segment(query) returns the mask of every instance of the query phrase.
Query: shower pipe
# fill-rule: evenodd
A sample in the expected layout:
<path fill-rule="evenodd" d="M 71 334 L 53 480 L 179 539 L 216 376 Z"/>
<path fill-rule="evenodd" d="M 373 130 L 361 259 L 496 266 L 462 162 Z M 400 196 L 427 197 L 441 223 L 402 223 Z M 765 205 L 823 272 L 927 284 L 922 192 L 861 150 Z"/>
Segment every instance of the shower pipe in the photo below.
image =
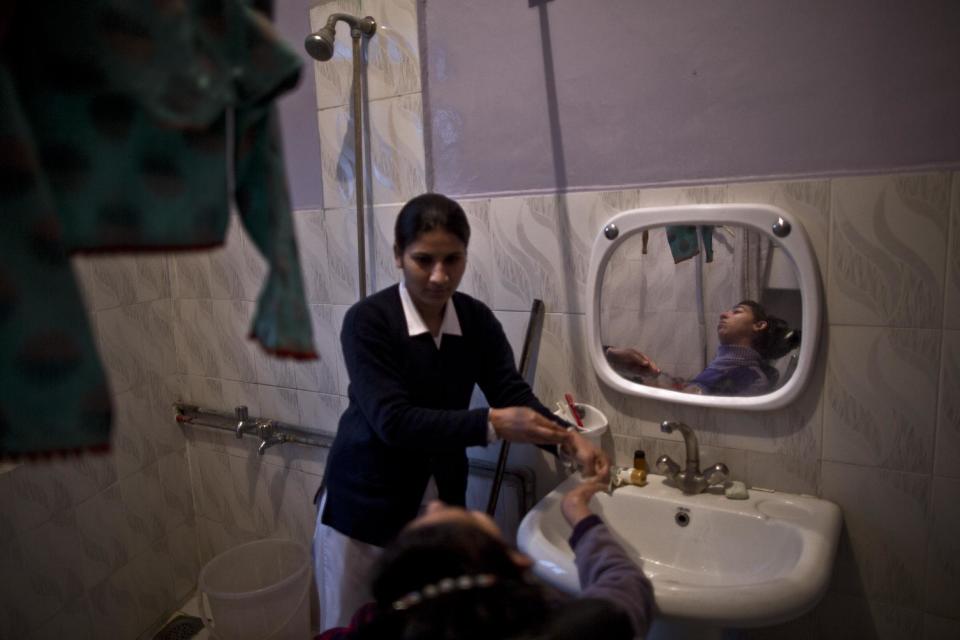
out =
<path fill-rule="evenodd" d="M 376 32 L 377 24 L 374 18 L 369 16 L 362 18 L 343 13 L 334 13 L 329 16 L 324 27 L 306 37 L 304 47 L 310 56 L 321 62 L 330 60 L 334 52 L 335 26 L 338 21 L 346 22 L 351 28 L 353 59 L 352 63 L 353 71 L 352 102 L 354 129 L 354 153 L 355 197 L 357 212 L 359 295 L 361 299 L 366 297 L 366 268 L 365 245 L 363 159 L 362 135 L 361 66 L 362 62 L 360 41 L 363 36 L 372 37 Z"/>
<path fill-rule="evenodd" d="M 232 433 L 240 438 L 250 435 L 261 439 L 257 452 L 262 456 L 266 449 L 274 444 L 290 443 L 322 448 L 331 448 L 334 436 L 317 432 L 269 418 L 250 418 L 246 406 L 239 406 L 231 413 L 201 408 L 195 405 L 184 403 L 174 403 L 175 419 L 180 424 Z M 518 466 L 503 470 L 496 468 L 492 462 L 478 459 L 469 459 L 470 472 L 483 477 L 499 477 L 501 482 L 506 477 L 519 488 L 520 496 L 517 513 L 521 519 L 533 506 L 533 501 L 536 494 L 535 473 L 529 467 Z M 270 440 L 263 438 L 261 426 L 268 432 Z"/>

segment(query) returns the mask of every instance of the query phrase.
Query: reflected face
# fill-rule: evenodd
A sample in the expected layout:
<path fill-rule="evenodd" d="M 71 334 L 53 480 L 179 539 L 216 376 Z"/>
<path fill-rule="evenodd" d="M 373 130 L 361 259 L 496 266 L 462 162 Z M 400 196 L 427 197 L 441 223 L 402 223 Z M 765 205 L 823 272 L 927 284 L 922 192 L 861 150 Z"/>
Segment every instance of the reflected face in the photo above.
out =
<path fill-rule="evenodd" d="M 721 313 L 717 330 L 719 342 L 725 345 L 751 346 L 755 335 L 766 328 L 768 322 L 761 320 L 756 320 L 752 310 L 748 306 L 738 305 Z"/>
<path fill-rule="evenodd" d="M 424 513 L 409 524 L 408 528 L 417 528 L 422 526 L 446 523 L 456 523 L 479 528 L 490 535 L 499 540 L 503 540 L 502 533 L 493 519 L 485 513 L 477 511 L 469 511 L 460 507 L 449 506 L 438 500 L 432 500 L 427 506 Z"/>
<path fill-rule="evenodd" d="M 402 270 L 404 283 L 418 311 L 426 317 L 441 313 L 447 301 L 457 289 L 465 271 L 467 251 L 466 246 L 457 236 L 443 229 L 436 229 L 422 233 L 400 253 L 395 249 L 395 265 Z"/>

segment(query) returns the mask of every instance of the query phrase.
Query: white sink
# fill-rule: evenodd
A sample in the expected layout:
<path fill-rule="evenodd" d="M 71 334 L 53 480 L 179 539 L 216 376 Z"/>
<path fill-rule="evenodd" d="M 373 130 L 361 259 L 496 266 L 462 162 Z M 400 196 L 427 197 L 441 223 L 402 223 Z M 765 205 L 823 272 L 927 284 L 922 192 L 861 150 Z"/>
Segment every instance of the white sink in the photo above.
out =
<path fill-rule="evenodd" d="M 841 525 L 841 512 L 834 503 L 808 496 L 751 490 L 748 500 L 728 500 L 721 492 L 684 495 L 678 489 L 664 484 L 665 477 L 651 474 L 645 487 L 627 486 L 616 489 L 612 496 L 602 493 L 591 499 L 591 508 L 607 523 L 631 555 L 639 561 L 653 584 L 656 602 L 663 616 L 723 627 L 753 627 L 779 623 L 797 617 L 815 605 L 825 591 L 830 577 Z M 567 541 L 572 530 L 560 513 L 560 497 L 580 479 L 573 475 L 540 501 L 523 519 L 518 534 L 518 546 L 535 560 L 534 572 L 547 582 L 573 595 L 579 592 L 578 573 Z M 678 519 L 688 519 L 687 526 L 678 525 Z"/>

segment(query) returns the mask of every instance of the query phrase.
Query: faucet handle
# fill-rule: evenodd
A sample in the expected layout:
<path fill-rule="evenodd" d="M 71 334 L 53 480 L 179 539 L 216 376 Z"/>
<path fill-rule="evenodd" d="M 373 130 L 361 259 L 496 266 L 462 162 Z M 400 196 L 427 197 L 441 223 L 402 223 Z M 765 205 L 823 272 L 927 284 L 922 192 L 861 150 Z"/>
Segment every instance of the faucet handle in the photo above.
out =
<path fill-rule="evenodd" d="M 656 469 L 666 476 L 672 478 L 676 476 L 680 471 L 680 466 L 667 455 L 663 455 L 659 456 L 656 462 Z"/>
<path fill-rule="evenodd" d="M 724 463 L 716 463 L 703 471 L 703 476 L 708 485 L 723 484 L 729 477 L 729 471 L 727 467 Z"/>

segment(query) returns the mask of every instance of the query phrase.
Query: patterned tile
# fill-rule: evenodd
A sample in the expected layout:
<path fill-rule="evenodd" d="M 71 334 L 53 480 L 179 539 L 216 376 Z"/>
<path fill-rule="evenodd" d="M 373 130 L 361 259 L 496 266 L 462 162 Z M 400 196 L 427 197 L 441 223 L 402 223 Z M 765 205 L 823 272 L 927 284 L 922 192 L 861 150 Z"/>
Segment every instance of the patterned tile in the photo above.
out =
<path fill-rule="evenodd" d="M 939 409 L 937 415 L 937 423 L 934 471 L 936 475 L 955 477 L 960 477 L 960 398 L 955 390 L 960 388 L 960 331 L 943 331 L 943 337 L 939 395 Z"/>
<path fill-rule="evenodd" d="M 802 224 L 818 262 L 821 277 L 825 282 L 828 263 L 828 241 L 830 226 L 830 180 L 812 180 L 810 181 L 779 181 L 755 183 L 730 184 L 727 191 L 728 196 L 732 202 L 743 202 L 769 204 L 779 207 L 791 214 Z"/>
<path fill-rule="evenodd" d="M 417 5 L 416 0 L 361 0 L 362 15 L 375 17 L 378 27 L 376 35 L 369 39 L 367 46 L 367 66 L 366 71 L 368 96 L 371 101 L 420 91 L 420 63 L 418 38 Z"/>
<path fill-rule="evenodd" d="M 520 311 L 529 309 L 533 298 L 544 301 L 548 313 L 558 313 L 579 310 L 582 286 L 585 281 L 585 270 L 575 271 L 572 267 L 581 262 L 573 260 L 571 255 L 562 250 L 567 245 L 560 234 L 556 204 L 557 199 L 551 196 L 495 199 L 491 204 L 492 234 L 491 239 L 495 262 L 494 309 Z"/>
<path fill-rule="evenodd" d="M 129 561 L 132 556 L 132 533 L 125 515 L 125 510 L 118 485 L 114 485 L 78 506 L 76 511 L 82 551 L 80 558 L 85 587 L 89 588 L 101 582 Z"/>
<path fill-rule="evenodd" d="M 933 464 L 933 447 L 936 416 L 937 363 L 939 358 L 939 335 L 936 331 L 913 329 L 891 329 L 833 326 L 831 330 L 824 407 L 824 459 L 915 472 L 930 472 Z"/>
<path fill-rule="evenodd" d="M 920 608 L 923 600 L 926 545 L 931 514 L 930 493 L 930 477 L 823 461 L 822 466 L 822 496 L 840 505 L 844 518 L 844 527 L 835 567 L 834 589 L 843 593 L 861 596 L 905 607 Z"/>
<path fill-rule="evenodd" d="M 328 261 L 325 268 L 328 279 L 330 300 L 333 304 L 348 305 L 358 300 L 359 286 L 359 269 L 357 257 L 357 238 L 356 213 L 355 209 L 325 210 L 325 223 Z"/>
<path fill-rule="evenodd" d="M 401 273 L 397 266 L 394 253 L 395 235 L 395 224 L 401 206 L 397 204 L 374 206 L 368 215 L 367 238 L 367 249 L 368 293 L 376 292 L 397 283 L 401 277 Z"/>
<path fill-rule="evenodd" d="M 947 253 L 946 288 L 944 322 L 944 328 L 953 329 L 960 329 L 960 172 L 953 172 L 952 177 L 950 224 L 949 244 Z"/>
<path fill-rule="evenodd" d="M 421 95 L 416 93 L 376 101 L 369 104 L 369 135 L 364 141 L 369 153 L 369 180 L 372 194 L 370 202 L 374 205 L 403 203 L 426 190 L 426 168 L 423 135 L 423 116 Z M 341 185 L 339 172 L 336 180 Z"/>
<path fill-rule="evenodd" d="M 956 619 L 960 617 L 955 604 L 960 601 L 960 508 L 960 480 L 934 477 L 933 482 L 933 489 L 930 530 L 926 570 L 926 587 L 923 610 L 932 614 Z"/>
<path fill-rule="evenodd" d="M 835 179 L 832 191 L 832 221 L 829 274 L 827 292 L 831 323 L 882 326 L 937 328 L 941 326 L 948 225 L 950 174 L 940 173 Z"/>
<path fill-rule="evenodd" d="M 323 197 L 324 209 L 348 208 L 355 205 L 355 163 L 353 118 L 349 107 L 334 107 L 320 110 L 317 114 L 321 153 L 321 174 L 323 178 Z"/>

